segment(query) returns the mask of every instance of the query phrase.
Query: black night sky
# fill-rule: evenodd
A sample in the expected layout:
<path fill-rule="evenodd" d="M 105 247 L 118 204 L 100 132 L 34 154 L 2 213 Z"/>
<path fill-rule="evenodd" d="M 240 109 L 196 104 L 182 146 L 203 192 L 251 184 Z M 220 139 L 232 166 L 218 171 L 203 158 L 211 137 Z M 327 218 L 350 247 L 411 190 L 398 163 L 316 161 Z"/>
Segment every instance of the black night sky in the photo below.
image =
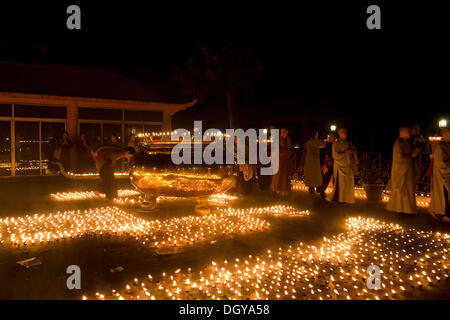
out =
<path fill-rule="evenodd" d="M 288 126 L 294 138 L 302 140 L 298 128 L 298 121 L 306 114 L 311 116 L 310 129 L 317 128 L 323 137 L 330 123 L 349 127 L 352 138 L 360 148 L 375 151 L 389 151 L 399 126 L 420 123 L 426 135 L 436 134 L 438 118 L 449 117 L 448 73 L 450 56 L 447 47 L 450 26 L 446 22 L 445 10 L 432 5 L 425 7 L 411 2 L 387 3 L 378 1 L 382 12 L 382 30 L 367 30 L 366 23 L 368 2 L 340 3 L 319 1 L 273 2 L 232 2 L 228 1 L 202 2 L 166 2 L 143 1 L 129 2 L 72 1 L 45 2 L 39 1 L 32 4 L 21 3 L 12 7 L 1 5 L 0 40 L 2 47 L 1 60 L 55 63 L 114 70 L 150 83 L 158 82 L 157 90 L 176 90 L 168 80 L 173 67 L 185 65 L 189 57 L 195 53 L 198 44 L 209 48 L 213 54 L 225 47 L 251 49 L 261 66 L 261 73 L 252 102 L 247 105 L 240 105 L 239 125 L 243 126 Z M 207 126 L 227 127 L 224 101 L 216 97 L 174 117 L 174 126 L 192 126 L 192 120 L 204 120 Z M 82 29 L 69 31 L 65 26 L 67 15 L 64 10 L 71 4 L 78 4 L 82 12 Z M 48 48 L 48 56 L 42 61 L 38 51 L 41 46 Z"/>

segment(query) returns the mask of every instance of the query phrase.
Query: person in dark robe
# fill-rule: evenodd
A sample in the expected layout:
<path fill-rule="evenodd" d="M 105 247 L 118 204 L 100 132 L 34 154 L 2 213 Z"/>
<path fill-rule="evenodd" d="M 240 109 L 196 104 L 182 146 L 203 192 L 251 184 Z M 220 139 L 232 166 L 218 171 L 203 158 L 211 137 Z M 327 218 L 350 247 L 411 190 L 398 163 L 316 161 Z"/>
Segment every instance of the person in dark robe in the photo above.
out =
<path fill-rule="evenodd" d="M 91 165 L 92 161 L 90 152 L 91 150 L 90 146 L 87 140 L 86 134 L 84 132 L 80 133 L 80 139 L 77 143 L 76 145 L 77 157 L 77 171 L 80 173 L 84 172 L 90 169 L 91 169 Z"/>
<path fill-rule="evenodd" d="M 120 146 L 120 143 L 118 137 L 114 132 L 113 134 L 111 134 L 110 138 L 106 144 L 106 145 L 111 146 Z"/>
<path fill-rule="evenodd" d="M 92 145 L 92 150 L 95 151 L 102 146 L 102 139 L 100 135 L 97 135 Z"/>
<path fill-rule="evenodd" d="M 321 158 L 321 164 L 323 175 L 323 179 L 322 184 L 319 188 L 318 191 L 322 199 L 326 197 L 325 192 L 328 186 L 333 175 L 333 167 L 332 146 L 336 139 L 333 133 L 330 133 L 327 138 L 327 142 L 325 147 L 322 151 Z"/>
<path fill-rule="evenodd" d="M 314 194 L 316 189 L 321 186 L 323 182 L 322 175 L 321 167 L 320 158 L 321 149 L 325 148 L 326 142 L 318 139 L 318 132 L 314 130 L 309 140 L 305 143 L 302 157 L 305 160 L 300 162 L 304 164 L 304 182 L 306 186 L 308 186 L 309 193 Z"/>
<path fill-rule="evenodd" d="M 114 175 L 117 160 L 122 159 L 130 159 L 134 154 L 134 149 L 130 148 L 125 149 L 120 147 L 110 146 L 103 146 L 96 150 L 91 152 L 91 153 L 96 165 L 97 170 L 100 175 L 102 183 L 101 191 L 105 193 L 107 199 L 114 199 L 117 195 L 117 186 Z"/>
<path fill-rule="evenodd" d="M 420 149 L 418 148 L 413 149 L 410 141 L 411 135 L 411 129 L 408 127 L 400 127 L 399 132 L 399 137 L 394 144 L 393 149 L 393 156 L 391 172 L 391 195 L 386 207 L 387 210 L 390 211 L 407 214 L 416 214 L 417 210 L 415 194 L 415 185 L 416 185 L 413 159 L 420 153 Z"/>
<path fill-rule="evenodd" d="M 71 149 L 73 145 L 71 140 L 70 139 L 67 131 L 65 131 L 62 136 L 59 143 L 60 150 L 60 161 L 65 171 L 70 171 L 71 167 L 71 159 L 70 155 Z"/>
<path fill-rule="evenodd" d="M 338 133 L 339 139 L 332 144 L 332 153 L 334 162 L 333 169 L 333 191 L 330 195 L 329 200 L 341 203 L 354 203 L 354 176 L 358 169 L 359 160 L 355 146 L 347 139 L 348 135 L 348 131 L 344 128 L 339 128 Z"/>
<path fill-rule="evenodd" d="M 428 141 L 420 132 L 420 127 L 417 123 L 411 127 L 411 139 L 412 149 L 419 149 L 420 153 L 413 160 L 414 172 L 416 184 L 416 188 L 418 188 L 420 182 L 424 174 L 425 163 L 424 165 L 425 155 L 430 154 L 430 145 Z"/>
<path fill-rule="evenodd" d="M 271 190 L 275 192 L 280 195 L 286 196 L 290 190 L 291 182 L 291 173 L 290 158 L 293 153 L 293 149 L 291 141 L 288 135 L 288 131 L 286 128 L 282 128 L 280 133 L 279 142 L 279 169 L 277 173 L 272 176 Z"/>

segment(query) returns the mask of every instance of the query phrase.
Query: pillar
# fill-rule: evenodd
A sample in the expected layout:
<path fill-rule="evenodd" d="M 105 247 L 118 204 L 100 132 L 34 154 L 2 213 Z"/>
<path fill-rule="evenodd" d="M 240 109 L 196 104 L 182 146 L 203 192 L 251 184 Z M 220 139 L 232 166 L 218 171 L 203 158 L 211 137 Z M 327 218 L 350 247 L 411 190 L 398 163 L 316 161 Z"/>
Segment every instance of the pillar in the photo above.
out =
<path fill-rule="evenodd" d="M 76 164 L 77 158 L 75 144 L 78 138 L 78 131 L 77 133 L 78 125 L 78 107 L 75 102 L 73 103 L 72 103 L 67 106 L 66 125 L 66 129 L 73 144 L 73 146 L 71 150 L 71 172 L 74 172 L 76 168 Z"/>
<path fill-rule="evenodd" d="M 172 130 L 171 127 L 172 126 L 171 119 L 173 113 L 169 111 L 164 111 L 163 114 L 163 131 L 170 131 Z"/>

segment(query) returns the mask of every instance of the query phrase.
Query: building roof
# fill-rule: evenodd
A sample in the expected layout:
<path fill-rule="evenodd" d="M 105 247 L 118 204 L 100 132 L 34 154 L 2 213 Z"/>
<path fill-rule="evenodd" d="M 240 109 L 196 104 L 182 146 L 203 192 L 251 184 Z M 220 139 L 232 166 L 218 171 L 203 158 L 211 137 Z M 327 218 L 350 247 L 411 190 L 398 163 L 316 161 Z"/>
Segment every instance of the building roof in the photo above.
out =
<path fill-rule="evenodd" d="M 110 71 L 68 66 L 45 64 L 32 64 L 16 62 L 0 62 L 0 91 L 7 92 L 41 94 L 61 96 L 129 100 L 153 102 L 184 103 L 175 93 L 173 98 L 161 97 L 161 94 L 153 92 L 141 86 L 132 80 L 120 74 Z"/>

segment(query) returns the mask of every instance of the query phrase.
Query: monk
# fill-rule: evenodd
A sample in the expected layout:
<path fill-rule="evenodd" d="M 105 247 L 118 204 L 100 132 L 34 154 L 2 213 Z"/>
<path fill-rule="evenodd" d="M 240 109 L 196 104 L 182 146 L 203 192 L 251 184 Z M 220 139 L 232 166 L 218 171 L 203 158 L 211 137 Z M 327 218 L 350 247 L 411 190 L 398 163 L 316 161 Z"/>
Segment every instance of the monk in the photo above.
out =
<path fill-rule="evenodd" d="M 110 146 L 102 146 L 96 150 L 91 152 L 93 158 L 95 162 L 98 173 L 99 172 L 102 182 L 102 190 L 105 194 L 107 199 L 114 199 L 117 195 L 117 186 L 114 175 L 115 168 L 117 160 L 123 158 L 130 160 L 134 153 L 132 148 L 124 149 L 120 147 Z"/>
<path fill-rule="evenodd" d="M 393 155 L 391 177 L 392 188 L 391 189 L 391 196 L 387 205 L 387 210 L 400 213 L 411 214 L 417 213 L 415 194 L 415 186 L 416 184 L 413 160 L 420 153 L 420 149 L 416 147 L 413 151 L 410 141 L 411 135 L 411 129 L 408 127 L 401 127 L 399 130 L 399 137 L 394 144 L 393 149 Z"/>
<path fill-rule="evenodd" d="M 442 131 L 443 140 L 438 143 L 435 148 L 433 154 L 433 177 L 431 197 L 431 209 L 433 214 L 443 216 L 443 221 L 450 222 L 450 204 L 449 200 L 450 188 L 450 129 L 445 127 Z"/>
<path fill-rule="evenodd" d="M 347 129 L 341 128 L 338 132 L 339 139 L 332 144 L 332 154 L 334 162 L 333 175 L 334 180 L 333 187 L 333 191 L 329 197 L 332 201 L 336 201 L 340 203 L 354 203 L 354 176 L 358 169 L 359 162 L 356 149 L 352 143 L 347 139 L 348 135 Z"/>
<path fill-rule="evenodd" d="M 293 152 L 292 148 L 292 144 L 290 139 L 288 135 L 288 131 L 286 128 L 282 128 L 280 132 L 279 145 L 279 169 L 276 174 L 272 176 L 271 186 L 271 190 L 276 193 L 283 196 L 287 196 L 290 190 L 291 178 L 291 173 L 290 158 Z"/>
<path fill-rule="evenodd" d="M 308 185 L 309 193 L 313 194 L 316 188 L 320 187 L 323 181 L 322 176 L 321 164 L 320 159 L 320 149 L 326 147 L 326 141 L 320 141 L 318 138 L 318 133 L 319 132 L 315 131 L 312 136 L 305 144 L 302 156 L 305 160 L 304 161 L 304 180 L 306 187 Z"/>

